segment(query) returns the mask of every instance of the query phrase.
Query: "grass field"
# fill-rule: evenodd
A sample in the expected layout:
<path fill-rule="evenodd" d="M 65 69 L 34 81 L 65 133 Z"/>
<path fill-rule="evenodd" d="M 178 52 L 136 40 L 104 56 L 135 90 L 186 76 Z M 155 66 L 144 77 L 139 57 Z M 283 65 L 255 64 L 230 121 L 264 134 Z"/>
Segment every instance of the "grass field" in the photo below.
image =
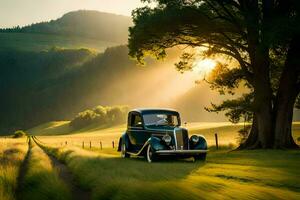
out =
<path fill-rule="evenodd" d="M 300 150 L 269 150 L 235 151 L 230 150 L 235 144 L 237 132 L 244 124 L 233 125 L 228 123 L 191 123 L 187 125 L 191 134 L 202 133 L 208 140 L 210 146 L 214 144 L 214 132 L 218 133 L 221 143 L 224 147 L 219 150 L 211 147 L 205 162 L 195 162 L 191 159 L 179 160 L 165 160 L 155 163 L 148 164 L 144 158 L 121 159 L 117 151 L 111 147 L 111 141 L 116 140 L 125 129 L 125 125 L 110 127 L 101 127 L 93 126 L 74 132 L 68 127 L 68 121 L 47 123 L 29 130 L 30 134 L 38 135 L 31 143 L 27 159 L 24 160 L 27 148 L 25 139 L 18 140 L 0 138 L 0 156 L 12 161 L 12 157 L 7 157 L 5 153 L 8 149 L 17 147 L 24 150 L 17 153 L 18 163 L 13 165 L 15 169 L 14 173 L 1 170 L 0 175 L 0 184 L 11 185 L 2 191 L 0 199 L 13 199 L 20 194 L 27 199 L 132 199 L 211 199 L 300 199 Z M 294 137 L 299 137 L 300 123 L 293 123 Z M 23 178 L 17 178 L 22 159 L 26 170 L 20 170 Z M 2 182 L 3 176 L 8 176 L 10 181 Z M 100 139 L 103 143 L 103 149 L 100 151 L 99 144 Z M 15 186 L 21 183 L 22 187 L 18 191 Z M 92 148 L 89 148 L 89 141 L 92 141 Z M 85 141 L 85 149 L 80 145 Z M 1 161 L 1 169 L 5 166 Z"/>
<path fill-rule="evenodd" d="M 26 139 L 0 139 L 0 199 L 3 200 L 12 200 L 16 198 L 16 194 L 15 192 L 17 189 L 17 180 L 20 168 L 23 160 L 24 160 L 28 146 L 27 148 L 26 143 Z"/>
<path fill-rule="evenodd" d="M 76 178 L 80 186 L 85 188 L 91 191 L 92 199 L 300 199 L 300 174 L 298 170 L 300 151 L 258 151 L 228 152 L 228 150 L 216 151 L 211 151 L 208 155 L 207 163 L 194 163 L 189 160 L 175 161 L 162 161 L 158 163 L 148 164 L 143 158 L 123 159 L 119 158 L 117 152 L 110 149 L 99 150 L 93 149 L 89 151 L 76 147 L 66 147 L 60 148 L 52 147 L 48 147 L 47 151 L 65 163 Z"/>
<path fill-rule="evenodd" d="M 21 33 L 0 33 L 0 50 L 4 50 L 11 49 L 15 50 L 32 51 L 40 51 L 49 49 L 53 47 L 70 48 L 72 49 L 83 48 L 93 49 L 100 52 L 104 51 L 107 47 L 119 45 L 117 43 L 95 40 L 72 36 L 65 36 L 46 34 Z"/>

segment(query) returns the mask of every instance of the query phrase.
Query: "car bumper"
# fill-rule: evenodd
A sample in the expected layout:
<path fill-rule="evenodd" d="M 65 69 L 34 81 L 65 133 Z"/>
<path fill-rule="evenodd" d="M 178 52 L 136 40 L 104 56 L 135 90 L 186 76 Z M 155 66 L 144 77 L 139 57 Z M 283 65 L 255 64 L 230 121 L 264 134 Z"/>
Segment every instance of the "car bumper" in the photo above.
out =
<path fill-rule="evenodd" d="M 206 153 L 209 151 L 207 150 L 159 150 L 155 152 L 156 154 L 163 155 L 195 155 L 199 154 Z"/>

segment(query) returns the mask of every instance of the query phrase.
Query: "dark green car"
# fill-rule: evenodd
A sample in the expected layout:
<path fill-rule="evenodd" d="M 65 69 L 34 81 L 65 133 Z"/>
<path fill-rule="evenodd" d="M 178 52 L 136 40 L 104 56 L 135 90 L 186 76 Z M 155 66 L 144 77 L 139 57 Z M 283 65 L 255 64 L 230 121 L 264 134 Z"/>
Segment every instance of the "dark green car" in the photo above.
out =
<path fill-rule="evenodd" d="M 205 160 L 207 151 L 207 142 L 203 136 L 196 135 L 188 136 L 188 130 L 184 128 L 180 127 L 181 123 L 179 114 L 177 111 L 168 109 L 136 109 L 129 112 L 128 117 L 127 130 L 121 137 L 119 141 L 118 151 L 120 151 L 123 158 L 127 158 L 132 155 L 137 156 L 145 156 L 148 162 L 156 161 L 163 156 L 171 156 L 181 158 L 185 158 L 192 157 L 196 160 Z"/>

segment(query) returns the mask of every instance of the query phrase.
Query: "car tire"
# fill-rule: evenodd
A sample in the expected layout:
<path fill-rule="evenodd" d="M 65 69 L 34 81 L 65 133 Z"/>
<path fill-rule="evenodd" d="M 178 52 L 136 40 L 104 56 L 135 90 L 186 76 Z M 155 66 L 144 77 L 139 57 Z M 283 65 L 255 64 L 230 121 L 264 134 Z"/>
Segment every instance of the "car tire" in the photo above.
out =
<path fill-rule="evenodd" d="M 157 161 L 157 155 L 155 155 L 155 153 L 152 147 L 150 146 L 152 145 L 148 145 L 147 148 L 146 154 L 146 158 L 148 162 L 149 163 Z"/>
<path fill-rule="evenodd" d="M 205 161 L 206 159 L 206 153 L 200 153 L 202 154 L 195 155 L 194 158 L 195 161 Z"/>
<path fill-rule="evenodd" d="M 121 150 L 121 157 L 124 158 L 129 158 L 130 156 L 130 154 L 128 154 L 126 149 L 126 145 L 123 141 L 122 143 Z"/>

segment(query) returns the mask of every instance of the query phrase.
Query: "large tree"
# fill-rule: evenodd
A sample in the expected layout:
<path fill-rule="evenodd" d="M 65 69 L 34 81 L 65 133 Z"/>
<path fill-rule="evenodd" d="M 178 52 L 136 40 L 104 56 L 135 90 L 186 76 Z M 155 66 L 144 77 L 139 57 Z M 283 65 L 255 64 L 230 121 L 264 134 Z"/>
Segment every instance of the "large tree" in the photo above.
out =
<path fill-rule="evenodd" d="M 155 4 L 154 8 L 147 6 L 136 9 L 133 13 L 134 26 L 130 28 L 130 34 L 129 43 L 130 55 L 142 63 L 145 56 L 151 55 L 158 59 L 166 57 L 166 49 L 179 45 L 186 45 L 192 48 L 204 47 L 207 56 L 222 55 L 235 60 L 236 65 L 228 67 L 223 63 L 219 63 L 219 73 L 212 84 L 214 88 L 225 89 L 230 92 L 242 82 L 249 89 L 249 93 L 237 100 L 224 102 L 220 105 L 213 105 L 212 110 L 229 109 L 232 116 L 247 112 L 252 116 L 252 128 L 248 138 L 239 148 L 297 148 L 293 139 L 291 130 L 294 104 L 300 91 L 299 40 L 299 3 L 295 0 L 143 0 Z M 181 70 L 191 69 L 190 61 L 194 54 L 183 53 L 182 60 L 176 66 Z"/>

